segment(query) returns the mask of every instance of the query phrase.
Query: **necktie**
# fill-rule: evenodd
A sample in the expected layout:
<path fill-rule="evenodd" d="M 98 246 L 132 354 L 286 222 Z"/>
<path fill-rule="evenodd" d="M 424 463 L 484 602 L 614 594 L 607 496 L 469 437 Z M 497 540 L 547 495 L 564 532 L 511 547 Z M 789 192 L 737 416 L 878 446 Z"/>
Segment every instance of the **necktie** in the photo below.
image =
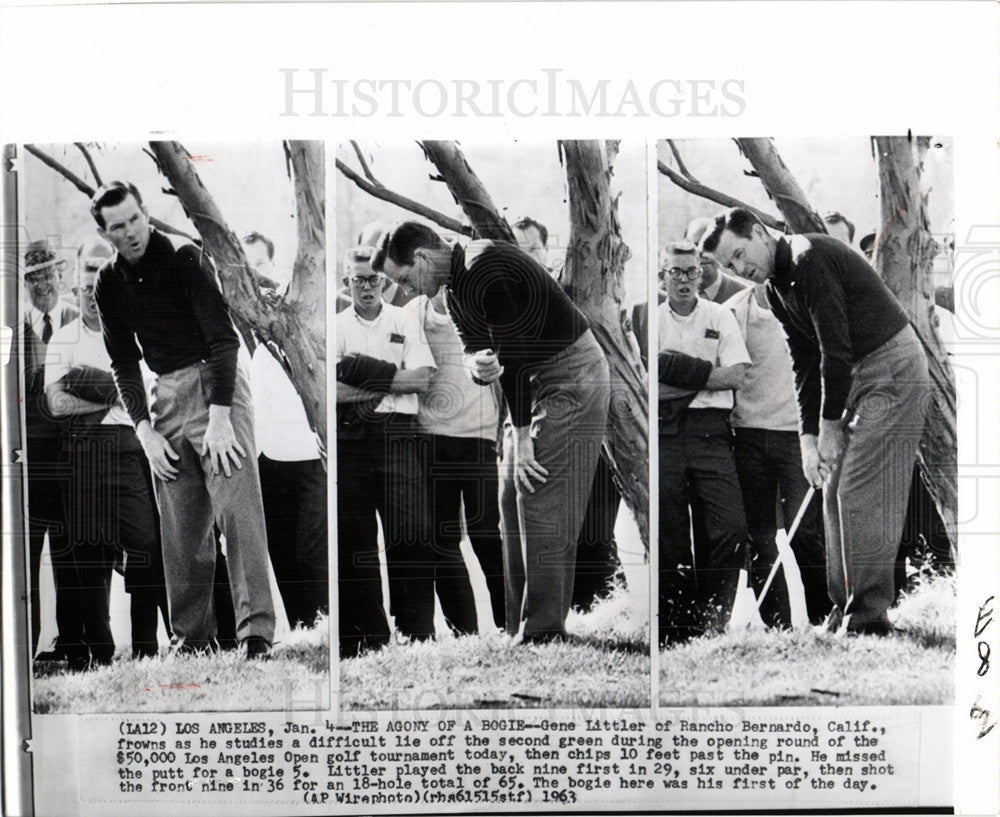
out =
<path fill-rule="evenodd" d="M 53 329 L 51 316 L 46 312 L 43 317 L 43 321 L 44 325 L 41 337 L 42 342 L 47 345 L 53 334 Z"/>

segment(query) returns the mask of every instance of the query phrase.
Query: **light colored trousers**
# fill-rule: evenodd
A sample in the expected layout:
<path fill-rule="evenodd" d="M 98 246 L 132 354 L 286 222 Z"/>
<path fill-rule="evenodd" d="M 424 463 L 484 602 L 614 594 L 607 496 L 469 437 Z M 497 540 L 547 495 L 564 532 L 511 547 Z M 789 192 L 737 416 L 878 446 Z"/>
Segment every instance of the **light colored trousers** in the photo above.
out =
<path fill-rule="evenodd" d="M 845 419 L 858 418 L 855 427 L 848 427 L 844 457 L 824 491 L 824 518 L 826 538 L 828 591 L 833 602 L 856 625 L 883 619 L 894 598 L 894 566 L 904 524 L 914 463 L 925 423 L 931 387 L 925 353 L 913 329 L 909 325 L 854 366 Z"/>
<path fill-rule="evenodd" d="M 533 482 L 534 493 L 527 492 L 514 483 L 513 428 L 507 425 L 500 471 L 500 511 L 504 558 L 506 601 L 506 630 L 516 635 L 523 620 L 525 636 L 562 635 L 572 599 L 577 542 L 590 495 L 600 447 L 606 431 L 610 396 L 609 370 L 606 357 L 589 330 L 574 343 L 536 368 L 530 378 L 533 399 L 531 425 L 535 458 L 548 472 L 546 483 Z"/>
<path fill-rule="evenodd" d="M 216 550 L 213 526 L 217 524 L 226 541 L 228 570 L 235 611 L 237 637 L 261 636 L 272 643 L 276 619 L 268 580 L 268 552 L 255 445 L 249 383 L 242 365 L 238 367 L 236 387 L 230 416 L 237 440 L 245 452 L 240 469 L 232 468 L 232 476 L 213 475 L 209 457 L 200 455 L 209 415 L 210 371 L 206 363 L 198 363 L 158 377 L 154 385 L 151 411 L 154 429 L 165 437 L 180 459 L 171 463 L 179 470 L 178 478 L 170 482 L 154 478 L 158 500 L 168 603 L 175 641 L 198 649 L 211 645 L 217 633 L 213 596 Z"/>

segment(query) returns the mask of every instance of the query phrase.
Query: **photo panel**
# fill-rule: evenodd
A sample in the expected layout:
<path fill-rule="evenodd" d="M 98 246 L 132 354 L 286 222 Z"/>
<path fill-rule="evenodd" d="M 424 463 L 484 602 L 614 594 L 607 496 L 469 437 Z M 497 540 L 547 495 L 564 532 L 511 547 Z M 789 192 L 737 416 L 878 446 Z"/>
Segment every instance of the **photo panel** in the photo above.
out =
<path fill-rule="evenodd" d="M 905 136 L 664 140 L 657 143 L 659 256 L 657 305 L 659 569 L 659 706 L 713 705 L 722 707 L 942 705 L 954 702 L 955 672 L 957 450 L 955 405 L 954 172 L 951 138 Z"/>
<path fill-rule="evenodd" d="M 345 142 L 337 149 L 335 287 L 337 585 L 339 625 L 339 706 L 344 710 L 648 707 L 650 696 L 646 341 L 636 338 L 634 316 L 645 314 L 647 283 L 647 147 L 642 141 L 463 142 Z"/>
<path fill-rule="evenodd" d="M 146 143 L 20 144 L 19 254 L 21 323 L 18 336 L 24 377 L 26 595 L 29 611 L 21 644 L 32 670 L 28 681 L 36 714 L 325 709 L 330 699 L 326 446 L 325 146 L 319 141 L 202 144 L 157 141 Z"/>

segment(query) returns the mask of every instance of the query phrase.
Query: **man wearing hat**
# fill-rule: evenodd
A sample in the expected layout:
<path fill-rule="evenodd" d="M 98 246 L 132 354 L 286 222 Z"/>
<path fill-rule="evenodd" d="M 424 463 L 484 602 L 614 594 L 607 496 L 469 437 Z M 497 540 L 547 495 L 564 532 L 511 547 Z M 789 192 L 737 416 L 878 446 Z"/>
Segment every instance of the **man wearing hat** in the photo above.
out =
<path fill-rule="evenodd" d="M 44 539 L 48 533 L 56 590 L 56 616 L 59 621 L 61 557 L 66 553 L 66 521 L 61 499 L 61 485 L 67 477 L 66 464 L 61 453 L 60 427 L 48 410 L 44 395 L 44 369 L 49 343 L 55 332 L 79 316 L 79 312 L 60 296 L 61 273 L 66 265 L 42 240 L 29 244 L 24 257 L 24 284 L 29 302 L 23 321 L 25 391 L 26 459 L 28 507 L 30 605 L 31 609 L 31 648 L 37 651 L 41 625 L 39 587 L 39 575 Z M 54 660 L 64 656 L 58 645 L 55 650 L 44 650 L 35 656 L 36 660 Z"/>
<path fill-rule="evenodd" d="M 131 184 L 118 181 L 102 186 L 92 197 L 91 210 L 100 234 L 118 250 L 100 272 L 95 293 L 117 387 L 155 476 L 170 615 L 177 649 L 196 650 L 214 647 L 217 628 L 212 592 L 216 561 L 213 522 L 226 539 L 229 574 L 237 621 L 237 636 L 245 647 L 247 658 L 267 658 L 273 638 L 275 618 L 269 583 L 267 548 L 247 374 L 238 359 L 239 341 L 212 270 L 201 250 L 187 243 L 176 249 L 166 236 L 151 228 L 139 191 Z M 154 400 L 147 404 L 139 363 L 142 357 L 155 376 Z"/>

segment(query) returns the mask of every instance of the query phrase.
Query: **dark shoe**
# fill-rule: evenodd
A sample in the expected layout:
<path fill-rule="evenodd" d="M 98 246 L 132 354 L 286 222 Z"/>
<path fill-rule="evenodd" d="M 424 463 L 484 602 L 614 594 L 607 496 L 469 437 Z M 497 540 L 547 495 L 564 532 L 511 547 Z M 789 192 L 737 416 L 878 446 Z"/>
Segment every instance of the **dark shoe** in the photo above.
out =
<path fill-rule="evenodd" d="M 66 660 L 66 656 L 64 652 L 56 649 L 52 649 L 37 654 L 33 660 L 37 663 L 54 663 Z"/>
<path fill-rule="evenodd" d="M 246 660 L 269 660 L 271 652 L 271 646 L 266 639 L 260 636 L 249 636 L 241 642 L 246 647 Z"/>
<path fill-rule="evenodd" d="M 565 632 L 555 631 L 545 631 L 534 633 L 525 633 L 522 638 L 521 645 L 545 644 L 565 641 L 569 638 Z"/>
<path fill-rule="evenodd" d="M 887 618 L 883 618 L 857 624 L 850 623 L 848 626 L 848 635 L 872 635 L 880 637 L 885 637 L 895 635 L 896 630 Z"/>

